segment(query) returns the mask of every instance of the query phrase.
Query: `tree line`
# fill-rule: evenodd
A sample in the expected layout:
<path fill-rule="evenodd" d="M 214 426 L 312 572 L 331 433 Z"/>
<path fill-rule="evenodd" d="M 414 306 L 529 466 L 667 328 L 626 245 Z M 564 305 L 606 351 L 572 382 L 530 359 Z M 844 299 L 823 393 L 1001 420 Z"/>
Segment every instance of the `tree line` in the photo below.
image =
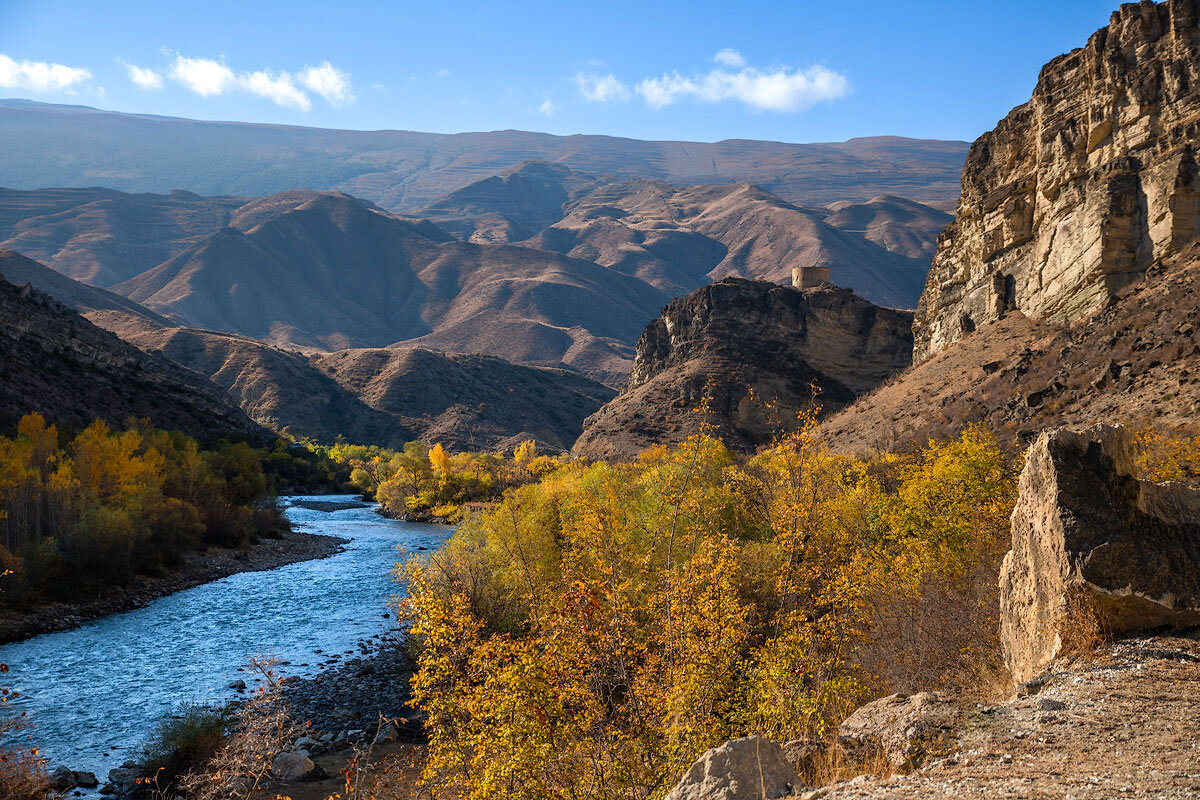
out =
<path fill-rule="evenodd" d="M 48 600 L 73 600 L 98 597 L 109 587 L 127 584 L 138 575 L 162 575 L 181 566 L 187 553 L 212 546 L 241 547 L 261 537 L 278 536 L 287 525 L 270 498 L 279 487 L 322 487 L 337 481 L 338 467 L 332 462 L 281 441 L 260 450 L 244 442 L 221 441 L 207 448 L 180 432 L 153 429 L 147 421 L 132 422 L 119 431 L 100 419 L 68 439 L 36 412 L 22 417 L 13 436 L 0 436 L 0 571 L 7 573 L 0 582 L 0 602 L 11 605 Z"/>

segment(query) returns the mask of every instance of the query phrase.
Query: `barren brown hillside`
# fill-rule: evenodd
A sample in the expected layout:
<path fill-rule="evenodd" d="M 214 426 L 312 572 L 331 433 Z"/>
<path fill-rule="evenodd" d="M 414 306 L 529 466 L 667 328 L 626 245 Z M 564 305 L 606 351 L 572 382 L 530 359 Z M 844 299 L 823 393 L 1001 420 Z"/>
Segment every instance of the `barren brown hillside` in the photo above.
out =
<path fill-rule="evenodd" d="M 1194 246 L 1179 257 L 1152 267 L 1141 281 L 1126 287 L 1105 310 L 1070 327 L 1031 322 L 1017 311 L 981 327 L 824 422 L 825 435 L 836 448 L 848 451 L 907 447 L 931 437 L 947 437 L 971 422 L 984 422 L 1015 444 L 1041 429 L 1057 425 L 1125 421 L 1200 432 L 1200 246 Z"/>

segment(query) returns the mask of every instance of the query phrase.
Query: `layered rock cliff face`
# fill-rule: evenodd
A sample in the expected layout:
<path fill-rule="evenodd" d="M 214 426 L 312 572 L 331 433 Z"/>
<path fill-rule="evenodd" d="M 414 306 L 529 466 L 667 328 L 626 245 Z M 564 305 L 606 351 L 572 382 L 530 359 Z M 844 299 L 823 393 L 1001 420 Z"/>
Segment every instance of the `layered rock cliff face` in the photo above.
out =
<path fill-rule="evenodd" d="M 943 232 L 914 323 L 915 360 L 920 362 L 981 325 L 1017 309 L 1034 320 L 1068 324 L 1105 306 L 1118 290 L 1139 278 L 1153 261 L 1173 254 L 1200 234 L 1200 186 L 1195 145 L 1200 134 L 1200 3 L 1196 0 L 1124 4 L 1084 46 L 1045 65 L 1031 98 L 973 144 L 964 169 L 956 220 Z"/>
<path fill-rule="evenodd" d="M 584 432 L 573 450 L 581 456 L 630 459 L 652 444 L 673 444 L 707 427 L 732 447 L 746 450 L 769 441 L 772 435 L 794 423 L 797 412 L 813 402 L 813 385 L 819 388 L 821 406 L 830 410 L 842 407 L 909 365 L 911 358 L 911 312 L 877 307 L 848 290 L 829 286 L 804 291 L 771 283 L 729 278 L 671 302 L 647 328 L 636 345 L 636 359 L 629 381 L 620 395 L 586 421 Z"/>

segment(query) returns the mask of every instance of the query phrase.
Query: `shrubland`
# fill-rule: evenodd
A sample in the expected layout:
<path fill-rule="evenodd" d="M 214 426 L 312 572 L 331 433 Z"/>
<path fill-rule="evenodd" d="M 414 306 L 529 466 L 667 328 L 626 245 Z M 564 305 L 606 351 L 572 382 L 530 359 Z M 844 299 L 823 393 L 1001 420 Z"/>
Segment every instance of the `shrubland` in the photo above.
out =
<path fill-rule="evenodd" d="M 376 446 L 338 445 L 328 448 L 329 458 L 348 466 L 350 483 L 365 496 L 378 500 L 386 512 L 397 517 L 453 522 L 461 520 L 466 504 L 496 502 L 508 488 L 533 481 L 559 467 L 566 460 L 538 454 L 535 442 L 528 440 L 518 445 L 511 454 L 487 452 L 450 452 L 440 444 L 428 446 L 420 442 L 410 442 L 399 451 Z"/>
<path fill-rule="evenodd" d="M 1015 500 L 1016 466 L 988 432 L 976 427 L 910 454 L 855 459 L 831 453 L 818 436 L 814 416 L 805 416 L 798 430 L 744 461 L 708 436 L 695 436 L 677 448 L 650 448 L 634 464 L 564 463 L 537 482 L 511 489 L 496 506 L 466 518 L 444 550 L 401 567 L 408 594 L 404 607 L 417 649 L 414 701 L 425 713 L 430 755 L 425 777 L 433 790 L 468 798 L 659 798 L 702 751 L 732 737 L 759 732 L 776 739 L 826 740 L 836 724 L 860 703 L 889 689 L 910 687 L 971 691 L 999 668 L 996 573 L 1008 540 L 1008 516 Z"/>

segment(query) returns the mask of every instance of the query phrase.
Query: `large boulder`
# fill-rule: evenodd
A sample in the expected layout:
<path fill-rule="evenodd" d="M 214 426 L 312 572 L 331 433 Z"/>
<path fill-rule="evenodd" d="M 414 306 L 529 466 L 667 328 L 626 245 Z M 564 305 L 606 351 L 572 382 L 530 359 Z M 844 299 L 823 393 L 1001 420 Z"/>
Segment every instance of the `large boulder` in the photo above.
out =
<path fill-rule="evenodd" d="M 706 752 L 688 770 L 680 781 L 666 796 L 666 800 L 758 800 L 788 796 L 801 788 L 800 778 L 789 764 L 779 745 L 761 736 L 750 736 L 731 740 Z"/>
<path fill-rule="evenodd" d="M 1022 683 L 1038 675 L 1060 654 L 1081 622 L 1080 611 L 1091 617 L 1087 624 L 1114 635 L 1168 626 L 1200 625 L 1200 492 L 1178 483 L 1155 484 L 1136 479 L 1130 433 L 1120 426 L 1097 425 L 1082 431 L 1059 429 L 1041 433 L 1027 454 L 1012 520 L 1012 547 L 1001 569 L 1001 640 L 1005 659 L 1015 682 Z"/>
<path fill-rule="evenodd" d="M 285 783 L 299 781 L 316 775 L 318 767 L 307 754 L 301 751 L 279 753 L 272 762 L 272 771 L 277 779 Z"/>
<path fill-rule="evenodd" d="M 849 761 L 859 764 L 868 764 L 881 756 L 891 770 L 902 772 L 920 766 L 928 756 L 948 748 L 953 740 L 956 718 L 955 707 L 938 693 L 923 692 L 913 695 L 893 694 L 862 706 L 842 723 L 838 732 L 839 743 Z"/>

